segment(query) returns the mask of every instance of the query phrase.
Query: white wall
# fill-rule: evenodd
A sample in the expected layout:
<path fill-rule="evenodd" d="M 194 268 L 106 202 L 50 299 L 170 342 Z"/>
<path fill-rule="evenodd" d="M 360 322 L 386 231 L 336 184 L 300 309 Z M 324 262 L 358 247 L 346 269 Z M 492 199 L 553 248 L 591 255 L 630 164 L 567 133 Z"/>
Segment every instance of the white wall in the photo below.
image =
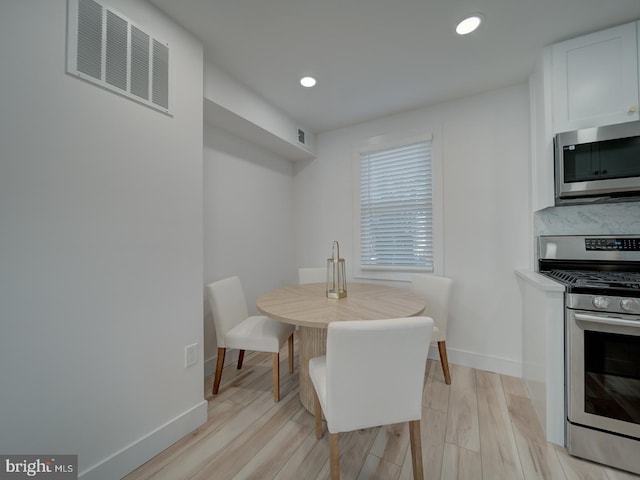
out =
<path fill-rule="evenodd" d="M 202 349 L 202 237 L 202 48 L 199 42 L 142 0 L 109 0 L 108 5 L 171 44 L 174 114 L 173 118 L 65 74 L 66 0 L 26 0 L 3 2 L 0 18 L 0 226 L 0 319 L 0 452 L 23 454 L 78 454 L 81 478 L 115 479 L 128 472 L 207 420 L 202 388 L 203 366 L 201 349 L 197 366 L 184 369 L 184 346 L 197 342 Z"/>
<path fill-rule="evenodd" d="M 293 213 L 293 167 L 291 162 L 214 127 L 205 124 L 204 149 L 204 270 L 205 284 L 237 274 L 242 282 L 250 314 L 258 314 L 255 305 L 256 297 L 265 292 L 297 281 L 292 225 Z M 208 302 L 205 306 L 205 345 L 206 373 L 212 373 L 216 363 L 211 361 L 216 354 L 217 345 Z"/>
<path fill-rule="evenodd" d="M 353 265 L 353 224 L 352 205 L 353 187 L 351 163 L 353 145 L 373 136 L 396 133 L 423 127 L 428 130 L 441 126 L 442 138 L 434 138 L 434 142 L 441 142 L 444 170 L 444 274 L 456 280 L 447 341 L 450 361 L 515 375 L 522 375 L 522 333 L 520 299 L 514 269 L 528 265 L 531 241 L 529 159 L 529 94 L 527 84 L 522 84 L 321 134 L 317 137 L 316 160 L 296 162 L 294 223 L 298 265 L 324 265 L 333 239 L 340 241 L 342 256 L 346 258 L 348 268 Z"/>

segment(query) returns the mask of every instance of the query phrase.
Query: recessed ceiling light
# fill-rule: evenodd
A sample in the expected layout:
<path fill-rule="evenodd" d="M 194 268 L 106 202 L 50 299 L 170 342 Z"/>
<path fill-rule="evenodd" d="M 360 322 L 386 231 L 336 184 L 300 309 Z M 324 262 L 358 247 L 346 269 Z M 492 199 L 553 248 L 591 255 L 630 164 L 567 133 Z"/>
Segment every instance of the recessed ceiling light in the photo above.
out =
<path fill-rule="evenodd" d="M 312 77 L 308 76 L 301 78 L 300 83 L 303 86 L 308 88 L 316 85 L 316 79 Z"/>
<path fill-rule="evenodd" d="M 460 35 L 465 35 L 470 33 L 476 30 L 482 22 L 483 18 L 481 14 L 477 13 L 467 17 L 460 22 L 459 23 L 456 28 L 456 32 Z"/>

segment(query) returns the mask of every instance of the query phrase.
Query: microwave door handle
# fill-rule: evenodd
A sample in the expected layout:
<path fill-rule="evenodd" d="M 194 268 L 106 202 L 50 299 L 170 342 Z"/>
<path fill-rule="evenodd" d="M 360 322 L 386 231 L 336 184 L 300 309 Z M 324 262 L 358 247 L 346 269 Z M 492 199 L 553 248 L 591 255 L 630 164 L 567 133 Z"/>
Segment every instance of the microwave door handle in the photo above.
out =
<path fill-rule="evenodd" d="M 633 327 L 640 328 L 640 320 L 628 320 L 617 318 L 606 317 L 586 314 L 576 313 L 574 318 L 580 323 L 603 324 L 613 325 L 616 326 Z"/>

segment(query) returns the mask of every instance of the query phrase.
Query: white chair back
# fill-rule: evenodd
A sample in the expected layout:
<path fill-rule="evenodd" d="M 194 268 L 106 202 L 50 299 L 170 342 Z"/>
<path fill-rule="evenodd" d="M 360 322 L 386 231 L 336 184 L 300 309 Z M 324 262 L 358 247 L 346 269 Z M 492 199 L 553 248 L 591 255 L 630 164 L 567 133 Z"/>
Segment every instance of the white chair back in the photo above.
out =
<path fill-rule="evenodd" d="M 323 267 L 304 267 L 298 269 L 299 284 L 314 283 L 326 283 L 327 269 Z"/>
<path fill-rule="evenodd" d="M 324 406 L 329 433 L 347 432 L 359 429 L 421 419 L 422 397 L 428 349 L 433 329 L 433 320 L 427 317 L 410 317 L 397 319 L 334 322 L 329 324 L 327 335 L 326 372 L 326 402 Z"/>
<path fill-rule="evenodd" d="M 453 282 L 451 278 L 427 274 L 413 274 L 411 289 L 420 296 L 425 299 L 426 306 L 422 314 L 432 318 L 437 329 L 433 335 L 432 341 L 438 342 L 446 340 L 449 306 Z"/>
<path fill-rule="evenodd" d="M 227 332 L 240 323 L 247 319 L 248 315 L 246 300 L 240 279 L 236 276 L 214 282 L 206 286 L 216 332 L 217 342 L 218 348 L 226 348 L 225 341 L 225 336 Z"/>

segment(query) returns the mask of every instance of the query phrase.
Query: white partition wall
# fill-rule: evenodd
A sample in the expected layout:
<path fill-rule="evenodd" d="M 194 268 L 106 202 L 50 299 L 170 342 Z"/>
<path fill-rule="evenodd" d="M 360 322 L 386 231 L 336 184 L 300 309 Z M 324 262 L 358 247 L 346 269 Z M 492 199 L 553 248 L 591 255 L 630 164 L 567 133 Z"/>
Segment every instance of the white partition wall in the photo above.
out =
<path fill-rule="evenodd" d="M 201 43 L 146 2 L 138 0 L 109 0 L 109 6 L 171 43 L 173 117 L 65 73 L 67 0 L 3 1 L 0 19 L 1 62 L 0 81 L 0 225 L 0 315 L 3 330 L 0 336 L 0 452 L 22 454 L 78 454 L 80 479 L 118 479 L 207 420 L 203 396 L 202 327 L 202 117 L 203 53 Z M 197 344 L 197 364 L 185 369 L 185 346 Z"/>
<path fill-rule="evenodd" d="M 204 271 L 205 283 L 232 276 L 240 277 L 245 293 L 250 314 L 257 314 L 255 303 L 257 296 L 269 290 L 297 282 L 295 269 L 294 248 L 292 231 L 293 189 L 293 167 L 291 162 L 224 131 L 205 124 L 204 145 Z M 209 306 L 205 305 L 204 329 L 205 335 L 205 374 L 213 373 L 215 366 L 216 342 Z M 235 354 L 227 355 L 230 361 L 235 359 Z"/>

